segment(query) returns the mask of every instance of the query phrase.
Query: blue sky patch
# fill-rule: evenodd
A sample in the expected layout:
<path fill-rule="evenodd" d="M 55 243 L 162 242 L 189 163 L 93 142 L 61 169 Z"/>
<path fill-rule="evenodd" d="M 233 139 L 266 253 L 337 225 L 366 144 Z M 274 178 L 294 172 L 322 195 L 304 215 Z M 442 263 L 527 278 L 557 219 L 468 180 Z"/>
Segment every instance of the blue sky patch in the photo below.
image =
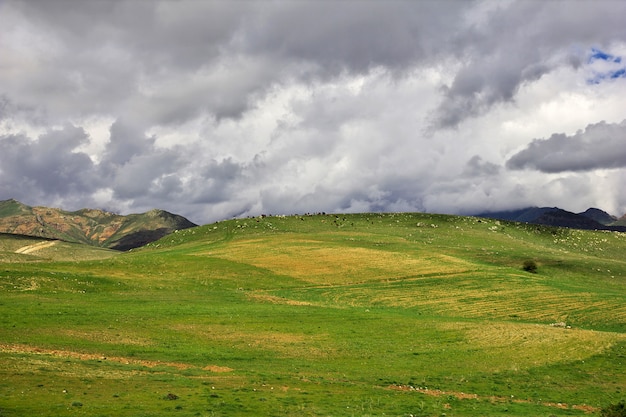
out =
<path fill-rule="evenodd" d="M 614 79 L 617 78 L 622 78 L 626 77 L 626 68 L 623 68 L 619 70 L 614 72 L 610 75 L 610 78 Z"/>
<path fill-rule="evenodd" d="M 601 50 L 596 48 L 592 48 L 591 50 L 591 54 L 589 59 L 589 63 L 591 63 L 595 61 L 596 60 L 601 60 L 611 62 L 620 63 L 621 61 L 621 57 L 616 57 Z"/>
<path fill-rule="evenodd" d="M 626 78 L 626 66 L 622 65 L 622 57 L 613 55 L 596 48 L 592 48 L 591 53 L 588 60 L 588 64 L 592 66 L 592 70 L 593 76 L 587 79 L 588 84 L 599 84 L 605 80 L 610 79 Z"/>

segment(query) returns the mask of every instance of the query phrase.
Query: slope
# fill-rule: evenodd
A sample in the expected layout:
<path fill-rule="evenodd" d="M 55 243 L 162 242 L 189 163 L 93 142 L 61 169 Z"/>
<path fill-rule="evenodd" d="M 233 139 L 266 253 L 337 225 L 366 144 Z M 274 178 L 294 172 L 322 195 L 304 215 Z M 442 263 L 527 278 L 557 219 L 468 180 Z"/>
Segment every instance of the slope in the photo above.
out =
<path fill-rule="evenodd" d="M 419 415 L 492 416 L 585 415 L 624 398 L 626 382 L 626 291 L 626 235 L 614 232 L 574 230 L 467 217 L 401 213 L 268 217 L 234 220 L 178 231 L 139 249 L 104 260 L 77 262 L 10 263 L 0 268 L 0 321 L 0 407 L 5 415 L 84 415 L 153 416 L 175 413 L 180 416 L 213 415 Z M 537 274 L 524 272 L 521 265 L 529 258 L 538 264 Z"/>
<path fill-rule="evenodd" d="M 103 248 L 51 239 L 41 238 L 19 235 L 0 233 L 0 263 L 16 263 L 50 261 L 79 261 L 101 259 L 105 259 L 119 254 L 119 252 Z"/>

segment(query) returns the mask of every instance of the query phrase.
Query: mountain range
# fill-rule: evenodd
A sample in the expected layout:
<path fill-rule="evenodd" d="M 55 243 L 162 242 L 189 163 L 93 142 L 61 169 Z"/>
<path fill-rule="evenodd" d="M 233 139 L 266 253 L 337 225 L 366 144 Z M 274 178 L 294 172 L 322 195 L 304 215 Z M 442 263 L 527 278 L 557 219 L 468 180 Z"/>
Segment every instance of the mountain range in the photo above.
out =
<path fill-rule="evenodd" d="M 626 215 L 618 218 L 609 214 L 602 210 L 595 208 L 590 208 L 583 212 L 579 213 L 570 212 L 557 207 L 529 207 L 521 209 L 508 211 L 491 212 L 481 213 L 474 216 L 480 217 L 511 221 L 521 222 L 542 225 L 589 230 L 606 230 L 626 232 Z"/>
<path fill-rule="evenodd" d="M 83 209 L 75 211 L 65 211 L 57 208 L 41 207 L 31 207 L 13 199 L 0 201 L 0 233 L 4 233 L 53 239 L 124 251 L 138 247 L 157 240 L 172 232 L 198 226 L 182 216 L 156 209 L 140 214 L 121 215 L 98 209 Z M 574 213 L 555 207 L 529 207 L 521 209 L 506 211 L 478 213 L 474 216 L 480 217 L 542 225 L 590 230 L 606 230 L 626 232 L 626 215 L 618 218 L 596 208 L 590 208 L 580 213 Z"/>
<path fill-rule="evenodd" d="M 181 216 L 161 210 L 153 210 L 140 214 L 121 215 L 98 209 L 84 209 L 70 212 L 55 208 L 43 207 L 31 207 L 13 199 L 0 201 L 0 233 L 7 233 L 53 239 L 84 244 L 123 251 L 142 246 L 158 239 L 176 230 L 190 228 L 198 225 Z"/>

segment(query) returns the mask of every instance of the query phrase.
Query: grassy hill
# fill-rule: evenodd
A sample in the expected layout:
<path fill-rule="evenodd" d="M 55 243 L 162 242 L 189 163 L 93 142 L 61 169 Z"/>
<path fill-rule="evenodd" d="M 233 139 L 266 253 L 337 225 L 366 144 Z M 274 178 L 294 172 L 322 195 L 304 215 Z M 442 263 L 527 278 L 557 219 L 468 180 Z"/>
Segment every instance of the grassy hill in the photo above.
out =
<path fill-rule="evenodd" d="M 109 249 L 93 247 L 88 245 L 66 242 L 53 239 L 49 239 L 19 235 L 0 233 L 0 262 L 4 263 L 13 262 L 18 262 L 65 261 L 79 261 L 101 259 L 109 258 L 115 256 L 118 252 Z"/>
<path fill-rule="evenodd" d="M 562 229 L 476 218 L 422 214 L 359 214 L 270 217 L 234 220 L 178 231 L 145 247 L 105 259 L 81 261 L 4 262 L 0 268 L 0 416 L 44 415 L 191 416 L 275 415 L 320 416 L 531 416 L 598 415 L 600 408 L 626 398 L 626 234 Z M 537 274 L 521 270 L 527 259 L 537 263 Z"/>
<path fill-rule="evenodd" d="M 70 212 L 59 209 L 46 207 L 31 207 L 12 199 L 0 201 L 0 232 L 47 238 L 119 250 L 126 250 L 141 246 L 165 236 L 175 230 L 197 226 L 183 217 L 160 210 L 152 210 L 146 213 L 123 216 L 102 210 L 86 209 Z"/>

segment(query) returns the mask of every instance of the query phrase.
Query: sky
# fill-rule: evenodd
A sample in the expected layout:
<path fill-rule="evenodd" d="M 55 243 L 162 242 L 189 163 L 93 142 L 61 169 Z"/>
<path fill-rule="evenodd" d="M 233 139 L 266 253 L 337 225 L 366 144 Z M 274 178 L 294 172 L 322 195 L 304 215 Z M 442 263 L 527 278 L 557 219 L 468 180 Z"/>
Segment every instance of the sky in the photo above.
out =
<path fill-rule="evenodd" d="M 536 1 L 370 0 L 353 1 L 71 0 L 22 1 L 0 0 L 0 200 L 13 198 L 29 205 L 60 207 L 66 210 L 98 208 L 123 214 L 140 213 L 156 208 L 180 214 L 201 225 L 229 218 L 274 214 L 373 212 L 421 212 L 467 214 L 535 206 L 557 206 L 577 213 L 594 206 L 619 217 L 626 213 L 626 57 L 626 2 L 617 0 Z"/>

